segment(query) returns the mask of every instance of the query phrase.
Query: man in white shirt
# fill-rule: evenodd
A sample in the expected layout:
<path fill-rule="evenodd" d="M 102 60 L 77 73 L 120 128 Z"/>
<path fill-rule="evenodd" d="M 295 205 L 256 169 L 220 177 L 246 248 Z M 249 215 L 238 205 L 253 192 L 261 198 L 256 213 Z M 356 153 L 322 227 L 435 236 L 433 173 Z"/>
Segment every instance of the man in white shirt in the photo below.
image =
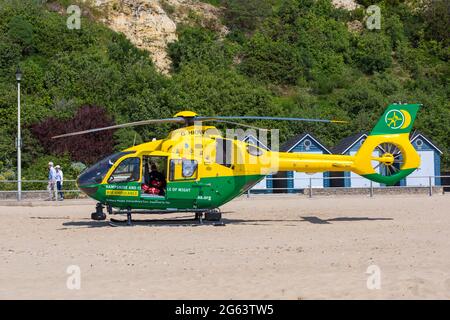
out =
<path fill-rule="evenodd" d="M 56 170 L 56 183 L 58 194 L 58 200 L 63 201 L 64 199 L 64 193 L 62 192 L 63 178 L 63 173 L 60 166 L 58 165 L 57 164 L 55 168 Z"/>
<path fill-rule="evenodd" d="M 47 189 L 49 193 L 49 198 L 46 200 L 51 201 L 55 201 L 57 196 L 56 193 L 57 192 L 55 187 L 56 185 L 56 171 L 54 167 L 53 166 L 53 162 L 49 162 L 48 165 L 49 170 L 48 175 L 48 184 Z"/>

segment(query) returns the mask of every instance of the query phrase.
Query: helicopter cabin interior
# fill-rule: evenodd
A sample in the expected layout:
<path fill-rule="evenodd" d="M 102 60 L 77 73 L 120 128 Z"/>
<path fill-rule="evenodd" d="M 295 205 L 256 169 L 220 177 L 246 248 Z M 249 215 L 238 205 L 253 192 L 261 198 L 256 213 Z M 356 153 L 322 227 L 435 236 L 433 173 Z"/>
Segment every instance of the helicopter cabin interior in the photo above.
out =
<path fill-rule="evenodd" d="M 158 196 L 165 197 L 166 193 L 167 161 L 167 157 L 163 156 L 148 156 L 144 155 L 142 158 L 143 162 L 142 169 L 142 176 L 141 197 L 153 197 Z"/>
<path fill-rule="evenodd" d="M 167 180 L 176 182 L 192 180 L 196 180 L 198 175 L 198 161 L 189 159 L 171 159 L 168 165 L 168 156 L 160 156 L 144 155 L 141 157 L 128 157 L 121 161 L 108 179 L 108 184 L 136 182 L 141 184 L 141 197 L 147 198 L 148 197 L 157 198 L 161 197 L 165 198 L 167 193 Z M 142 167 L 141 165 L 142 158 Z"/>

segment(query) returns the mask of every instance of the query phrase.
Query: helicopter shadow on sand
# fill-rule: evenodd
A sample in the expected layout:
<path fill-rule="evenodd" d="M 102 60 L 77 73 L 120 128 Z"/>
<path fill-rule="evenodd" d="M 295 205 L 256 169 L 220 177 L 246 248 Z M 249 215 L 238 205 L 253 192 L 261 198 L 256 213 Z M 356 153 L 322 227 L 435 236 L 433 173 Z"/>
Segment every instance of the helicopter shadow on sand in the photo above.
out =
<path fill-rule="evenodd" d="M 82 228 L 95 228 L 108 227 L 108 221 L 95 221 L 88 218 L 83 218 L 79 220 L 74 220 L 67 222 L 63 222 L 62 224 L 63 227 L 56 229 L 62 231 L 64 230 Z"/>
<path fill-rule="evenodd" d="M 300 223 L 308 222 L 312 224 L 332 224 L 335 222 L 351 222 L 374 221 L 384 221 L 382 220 L 390 221 L 394 218 L 374 217 L 341 217 L 325 219 L 320 218 L 317 216 L 302 216 L 298 219 L 229 219 L 225 218 L 221 220 L 226 224 L 234 224 L 257 225 L 270 225 L 270 223 L 289 223 L 287 224 L 282 224 L 285 226 L 296 226 Z"/>
<path fill-rule="evenodd" d="M 186 216 L 181 216 L 169 218 L 160 218 L 148 219 L 140 218 L 132 220 L 132 225 L 135 226 L 160 227 L 185 227 L 208 226 L 224 226 L 225 224 L 223 221 L 217 222 L 203 220 L 200 224 L 199 220 L 194 219 L 192 215 L 184 215 Z M 96 221 L 86 218 L 75 221 L 66 222 L 62 223 L 63 227 L 57 230 L 64 230 L 80 228 L 91 228 L 114 227 L 126 226 L 126 217 L 119 219 L 115 217 L 110 220 L 100 221 Z M 113 215 L 121 217 L 122 215 Z"/>
<path fill-rule="evenodd" d="M 379 217 L 341 217 L 324 219 L 317 216 L 302 216 L 298 219 L 240 219 L 229 217 L 224 217 L 220 222 L 204 221 L 200 222 L 192 218 L 192 216 L 182 216 L 178 217 L 153 219 L 139 219 L 133 220 L 133 226 L 162 227 L 182 227 L 215 226 L 238 225 L 280 225 L 280 223 L 284 226 L 297 226 L 301 223 L 307 222 L 313 224 L 321 225 L 322 224 L 331 224 L 343 222 L 385 221 L 390 221 L 394 220 L 393 218 Z M 61 223 L 64 227 L 58 230 L 64 230 L 76 228 L 98 228 L 116 226 L 126 226 L 126 221 L 125 219 L 113 222 L 108 220 L 102 221 L 94 221 L 87 218 L 80 220 Z M 233 213 L 233 211 L 228 212 L 223 212 L 223 214 Z"/>

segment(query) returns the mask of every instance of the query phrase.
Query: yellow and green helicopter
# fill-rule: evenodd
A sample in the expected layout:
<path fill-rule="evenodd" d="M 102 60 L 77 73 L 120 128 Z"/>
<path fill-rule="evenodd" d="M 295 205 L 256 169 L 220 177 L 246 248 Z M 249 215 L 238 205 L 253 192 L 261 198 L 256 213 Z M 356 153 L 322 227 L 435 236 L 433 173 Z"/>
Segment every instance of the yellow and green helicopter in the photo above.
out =
<path fill-rule="evenodd" d="M 179 123 L 185 126 L 171 132 L 165 139 L 155 140 L 131 147 L 121 152 L 111 155 L 85 170 L 77 179 L 77 184 L 80 190 L 90 197 L 98 201 L 96 211 L 90 216 L 95 220 L 105 220 L 107 215 L 103 212 L 105 205 L 109 214 L 113 214 L 113 208 L 118 208 L 120 213 L 127 213 L 127 224 L 132 225 L 131 213 L 158 213 L 195 212 L 195 219 L 214 221 L 220 221 L 221 217 L 219 207 L 242 194 L 261 180 L 267 175 L 281 171 L 294 171 L 310 173 L 329 171 L 351 171 L 373 181 L 388 185 L 394 185 L 419 167 L 421 158 L 410 143 L 409 135 L 420 104 L 393 104 L 388 107 L 358 151 L 355 155 L 333 155 L 277 152 L 264 149 L 237 139 L 226 139 L 215 127 L 202 124 L 208 121 L 214 121 L 237 124 L 233 120 L 255 120 L 333 122 L 341 122 L 334 120 L 245 116 L 224 116 L 202 117 L 191 111 L 178 112 L 173 118 L 147 120 L 59 135 L 55 138 L 141 125 L 164 123 Z"/>

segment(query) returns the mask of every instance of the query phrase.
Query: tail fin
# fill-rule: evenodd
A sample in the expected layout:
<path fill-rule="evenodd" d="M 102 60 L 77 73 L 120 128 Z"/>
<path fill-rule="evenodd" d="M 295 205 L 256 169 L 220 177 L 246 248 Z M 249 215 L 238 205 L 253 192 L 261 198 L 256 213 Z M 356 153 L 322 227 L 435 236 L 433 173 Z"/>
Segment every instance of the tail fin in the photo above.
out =
<path fill-rule="evenodd" d="M 376 125 L 373 129 L 370 135 L 399 134 L 409 133 L 411 130 L 418 111 L 421 105 L 419 104 L 393 104 L 388 106 L 383 115 L 379 120 Z"/>
<path fill-rule="evenodd" d="M 373 181 L 389 185 L 394 185 L 418 168 L 420 164 L 420 157 L 410 142 L 409 135 L 421 104 L 391 104 L 385 111 L 365 141 L 356 155 L 354 165 L 353 171 Z"/>

